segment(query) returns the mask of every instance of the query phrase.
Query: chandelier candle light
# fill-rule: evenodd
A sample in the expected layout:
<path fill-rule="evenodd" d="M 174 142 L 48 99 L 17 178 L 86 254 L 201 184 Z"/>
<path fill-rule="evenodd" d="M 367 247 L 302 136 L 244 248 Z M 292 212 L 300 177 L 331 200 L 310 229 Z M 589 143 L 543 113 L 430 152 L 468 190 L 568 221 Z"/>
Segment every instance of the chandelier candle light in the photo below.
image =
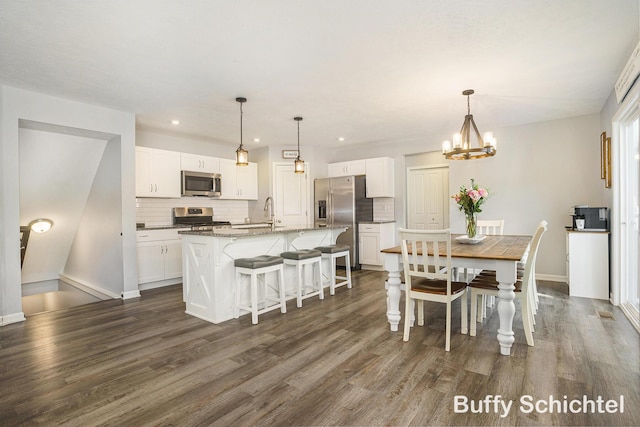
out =
<path fill-rule="evenodd" d="M 489 195 L 488 191 L 484 188 L 480 187 L 471 178 L 471 186 L 469 190 L 465 186 L 461 186 L 458 193 L 451 196 L 459 206 L 459 210 L 465 213 L 466 221 L 466 231 L 468 238 L 472 239 L 472 238 L 476 237 L 477 231 L 476 223 L 477 221 L 476 215 L 482 211 L 480 207 L 482 205 Z"/>
<path fill-rule="evenodd" d="M 305 161 L 300 158 L 300 133 L 299 129 L 300 122 L 304 119 L 301 117 L 295 117 L 294 119 L 297 123 L 298 143 L 297 141 L 298 147 L 298 152 L 296 160 L 294 162 L 294 172 L 298 174 L 300 174 L 304 173 L 304 162 Z"/>
<path fill-rule="evenodd" d="M 243 143 L 243 115 L 242 104 L 248 100 L 243 97 L 239 97 L 235 100 L 240 103 L 240 144 L 236 152 L 236 166 L 248 166 L 248 151 L 244 148 Z"/>
<path fill-rule="evenodd" d="M 469 98 L 474 92 L 473 88 L 462 92 L 467 98 L 468 112 L 466 116 L 460 132 L 453 135 L 453 147 L 448 139 L 442 143 L 442 151 L 447 159 L 456 160 L 463 160 L 476 159 L 493 156 L 496 152 L 497 142 L 492 132 L 485 132 L 482 138 L 470 112 L 470 107 Z M 476 135 L 478 143 L 478 147 L 471 147 L 470 133 L 472 126 Z"/>

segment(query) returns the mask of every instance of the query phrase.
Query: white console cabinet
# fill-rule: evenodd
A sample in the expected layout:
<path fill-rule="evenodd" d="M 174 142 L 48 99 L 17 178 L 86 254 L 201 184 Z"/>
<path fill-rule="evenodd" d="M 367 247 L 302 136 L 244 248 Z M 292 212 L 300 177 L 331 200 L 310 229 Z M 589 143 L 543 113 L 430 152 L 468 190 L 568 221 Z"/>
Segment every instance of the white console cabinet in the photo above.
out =
<path fill-rule="evenodd" d="M 395 222 L 389 223 L 361 223 L 358 225 L 359 235 L 359 259 L 362 269 L 368 269 L 379 270 L 383 269 L 384 263 L 384 259 L 380 251 L 383 249 L 394 246 Z"/>
<path fill-rule="evenodd" d="M 609 299 L 609 232 L 574 231 L 570 230 L 567 233 L 567 271 L 570 296 L 583 297 L 597 299 Z"/>
<path fill-rule="evenodd" d="M 182 240 L 178 233 L 179 229 L 159 229 L 157 230 L 141 230 L 137 231 L 137 255 L 138 277 L 138 284 L 144 284 L 155 282 L 165 281 L 169 279 L 180 279 L 182 276 Z M 146 289 L 157 286 L 147 286 Z M 172 284 L 167 282 L 162 284 Z M 179 280 L 174 282 L 179 283 Z"/>

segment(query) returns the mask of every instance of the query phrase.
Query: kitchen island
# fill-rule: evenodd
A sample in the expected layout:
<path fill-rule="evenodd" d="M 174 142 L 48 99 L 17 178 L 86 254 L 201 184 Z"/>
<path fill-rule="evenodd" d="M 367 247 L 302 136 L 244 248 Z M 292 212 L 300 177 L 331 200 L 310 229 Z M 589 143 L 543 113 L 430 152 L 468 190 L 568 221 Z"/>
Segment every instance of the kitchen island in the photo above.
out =
<path fill-rule="evenodd" d="M 236 289 L 234 260 L 241 258 L 247 258 L 263 255 L 279 255 L 283 252 L 304 249 L 311 249 L 319 246 L 335 244 L 338 235 L 347 230 L 346 226 L 311 227 L 307 226 L 281 226 L 273 228 L 267 227 L 240 229 L 226 228 L 207 231 L 179 231 L 182 236 L 183 290 L 183 298 L 186 305 L 186 313 L 213 323 L 219 323 L 232 319 L 234 312 L 234 301 Z M 285 268 L 285 286 L 287 293 L 287 299 L 295 298 L 296 289 L 295 274 Z M 248 282 L 243 284 L 241 295 L 248 295 Z M 323 276 L 327 275 L 328 271 L 324 271 Z"/>

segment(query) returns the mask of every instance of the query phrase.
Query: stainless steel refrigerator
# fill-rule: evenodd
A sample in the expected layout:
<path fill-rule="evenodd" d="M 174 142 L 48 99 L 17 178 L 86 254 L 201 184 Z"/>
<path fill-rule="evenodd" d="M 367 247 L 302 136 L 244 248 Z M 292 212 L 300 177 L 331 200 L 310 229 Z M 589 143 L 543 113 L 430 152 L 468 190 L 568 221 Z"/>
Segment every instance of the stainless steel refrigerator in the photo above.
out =
<path fill-rule="evenodd" d="M 318 227 L 338 225 L 345 225 L 349 228 L 338 236 L 336 243 L 350 246 L 350 261 L 353 269 L 359 269 L 358 238 L 358 221 L 371 221 L 373 217 L 373 199 L 366 199 L 366 181 L 364 176 L 348 176 L 334 178 L 316 179 L 314 183 L 314 225 Z M 344 258 L 338 259 L 338 265 L 345 267 Z"/>

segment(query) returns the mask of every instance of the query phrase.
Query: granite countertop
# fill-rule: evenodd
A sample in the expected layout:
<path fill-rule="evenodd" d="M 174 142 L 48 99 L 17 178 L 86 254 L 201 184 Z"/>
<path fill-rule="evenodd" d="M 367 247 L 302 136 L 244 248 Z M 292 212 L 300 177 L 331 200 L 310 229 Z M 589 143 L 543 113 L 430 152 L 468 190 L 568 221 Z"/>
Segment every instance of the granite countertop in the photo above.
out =
<path fill-rule="evenodd" d="M 393 220 L 379 220 L 377 221 L 373 220 L 371 221 L 358 221 L 359 224 L 379 224 L 394 223 L 397 221 Z"/>
<path fill-rule="evenodd" d="M 136 231 L 148 231 L 153 230 L 174 229 L 190 229 L 190 226 L 180 225 L 167 225 L 165 226 L 153 226 L 145 227 L 147 226 L 140 227 L 136 226 Z"/>
<path fill-rule="evenodd" d="M 270 227 L 260 227 L 239 229 L 229 228 L 216 229 L 208 231 L 194 231 L 190 230 L 180 231 L 179 234 L 190 235 L 210 236 L 215 237 L 247 237 L 282 233 L 310 231 L 315 230 L 340 229 L 346 226 L 336 226 L 318 227 L 302 225 L 294 226 L 277 226 L 274 230 Z"/>

